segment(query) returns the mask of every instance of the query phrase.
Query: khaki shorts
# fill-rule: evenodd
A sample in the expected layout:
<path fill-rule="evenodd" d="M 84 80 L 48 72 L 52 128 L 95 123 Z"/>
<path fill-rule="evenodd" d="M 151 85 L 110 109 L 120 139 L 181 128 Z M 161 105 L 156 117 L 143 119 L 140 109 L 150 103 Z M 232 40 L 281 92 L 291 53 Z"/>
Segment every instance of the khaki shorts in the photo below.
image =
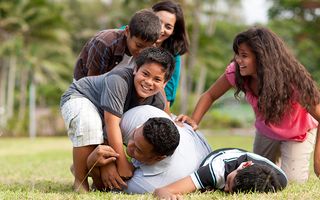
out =
<path fill-rule="evenodd" d="M 313 151 L 315 142 L 315 138 L 317 129 L 312 129 L 307 133 L 307 137 L 305 141 L 301 142 L 291 141 L 280 141 L 271 139 L 263 135 L 256 131 L 256 134 L 253 148 L 253 152 L 258 154 L 267 158 L 281 167 L 288 177 L 289 181 L 294 181 L 302 183 L 308 180 L 309 172 L 310 156 Z"/>
<path fill-rule="evenodd" d="M 102 144 L 104 141 L 104 137 L 101 118 L 97 109 L 91 101 L 85 98 L 81 97 L 76 97 L 69 100 L 61 107 L 61 111 L 63 119 L 64 119 L 65 125 L 68 131 L 68 135 L 73 144 L 73 147 L 79 147 L 83 146 L 92 145 Z"/>

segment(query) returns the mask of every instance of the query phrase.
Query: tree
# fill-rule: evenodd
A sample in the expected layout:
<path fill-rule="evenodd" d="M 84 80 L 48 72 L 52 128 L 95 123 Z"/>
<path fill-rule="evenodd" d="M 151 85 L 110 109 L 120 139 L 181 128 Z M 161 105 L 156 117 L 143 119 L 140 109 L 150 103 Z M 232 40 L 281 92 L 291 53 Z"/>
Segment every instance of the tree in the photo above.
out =
<path fill-rule="evenodd" d="M 317 33 L 320 28 L 320 15 L 319 11 L 320 7 L 320 2 L 313 0 L 278 0 L 273 2 L 272 0 L 273 4 L 269 11 L 270 22 L 269 24 L 270 28 L 280 35 L 291 48 L 293 52 L 297 57 L 308 69 L 316 80 L 320 83 L 320 72 L 318 69 L 318 65 L 320 61 L 320 35 Z"/>
<path fill-rule="evenodd" d="M 67 32 L 68 26 L 65 20 L 61 15 L 63 11 L 63 6 L 51 1 L 41 0 L 36 1 L 28 0 L 14 0 L 16 1 L 1 2 L 0 9 L 4 16 L 0 22 L 1 33 L 0 37 L 6 45 L 11 41 L 21 41 L 21 45 L 19 48 L 19 53 L 15 52 L 8 44 L 8 48 L 3 48 L 2 55 L 6 55 L 5 52 L 9 52 L 10 57 L 16 57 L 19 70 L 25 74 L 19 74 L 21 82 L 20 87 L 20 103 L 25 103 L 27 86 L 30 85 L 31 91 L 36 88 L 34 84 L 48 84 L 48 81 L 55 83 L 57 88 L 64 89 L 69 82 L 63 78 L 70 72 L 67 68 L 71 66 L 68 60 L 72 60 L 72 55 L 70 47 L 69 33 Z M 26 105 L 20 105 L 20 116 L 24 118 L 25 114 L 21 113 Z M 9 83 L 15 80 L 16 74 L 10 76 Z M 29 99 L 36 101 L 36 96 Z M 36 123 L 32 120 L 29 125 Z M 35 105 L 35 102 L 31 102 L 30 105 Z M 33 110 L 28 113 L 35 113 Z M 15 91 L 11 87 L 10 91 Z M 15 124 L 17 128 L 19 124 Z M 29 118 L 34 119 L 34 117 Z"/>
<path fill-rule="evenodd" d="M 188 97 L 195 95 L 195 98 L 198 98 L 208 84 L 212 83 L 213 79 L 212 78 L 212 71 L 217 72 L 217 71 L 221 72 L 221 67 L 226 65 L 220 63 L 227 63 L 225 62 L 231 58 L 226 58 L 226 55 L 231 55 L 232 53 L 225 42 L 230 43 L 233 38 L 231 37 L 226 41 L 224 35 L 219 35 L 222 37 L 216 37 L 216 32 L 218 31 L 217 24 L 221 21 L 227 22 L 230 21 L 233 23 L 238 20 L 241 25 L 241 16 L 238 15 L 239 12 L 230 12 L 230 10 L 240 10 L 240 1 L 233 1 L 208 0 L 204 1 L 184 1 L 184 8 L 186 20 L 188 23 L 189 21 L 188 28 L 190 35 L 190 51 L 185 60 L 186 60 L 185 65 L 182 66 L 181 77 L 180 95 L 181 103 L 180 113 L 186 113 L 190 107 L 189 99 Z M 228 49 L 227 54 L 223 54 L 223 57 L 215 57 L 215 54 L 219 54 L 219 51 L 224 51 L 224 49 Z M 220 47 L 215 41 L 219 42 L 222 38 L 223 43 Z M 229 23 L 231 31 L 235 25 Z M 228 30 L 225 28 L 225 34 L 230 35 Z"/>

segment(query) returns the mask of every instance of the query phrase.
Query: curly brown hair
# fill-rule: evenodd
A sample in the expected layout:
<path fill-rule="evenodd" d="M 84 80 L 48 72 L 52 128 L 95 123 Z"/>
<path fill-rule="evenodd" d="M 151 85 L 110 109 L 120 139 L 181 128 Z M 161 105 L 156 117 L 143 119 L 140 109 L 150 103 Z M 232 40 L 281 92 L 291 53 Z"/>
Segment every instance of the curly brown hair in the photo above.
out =
<path fill-rule="evenodd" d="M 312 78 L 310 74 L 306 69 L 293 55 L 280 37 L 267 28 L 256 26 L 238 34 L 235 38 L 233 44 L 233 49 L 236 55 L 240 44 L 244 43 L 249 46 L 256 57 L 256 68 L 259 81 L 258 84 L 258 109 L 264 119 L 268 122 L 275 123 L 280 122 L 284 114 L 291 111 L 293 102 L 297 101 L 303 106 L 308 109 L 310 106 L 314 106 L 319 103 L 320 96 L 316 82 Z M 235 97 L 238 98 L 241 91 L 246 93 L 245 84 L 250 82 L 251 78 L 250 76 L 241 76 L 239 66 L 236 62 L 236 84 L 237 88 L 235 93 Z M 292 97 L 298 97 L 295 99 Z"/>

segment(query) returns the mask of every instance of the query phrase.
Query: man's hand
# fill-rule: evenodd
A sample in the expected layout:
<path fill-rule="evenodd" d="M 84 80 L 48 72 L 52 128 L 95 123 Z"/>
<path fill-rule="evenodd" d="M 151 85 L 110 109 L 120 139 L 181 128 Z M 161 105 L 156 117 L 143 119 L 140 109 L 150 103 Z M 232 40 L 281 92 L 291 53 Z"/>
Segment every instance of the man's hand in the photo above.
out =
<path fill-rule="evenodd" d="M 160 189 L 156 189 L 153 194 L 155 196 L 159 199 L 164 200 L 182 200 L 183 198 L 183 196 L 181 195 L 176 195 L 172 193 L 171 193 L 167 190 L 164 188 L 158 188 Z"/>
<path fill-rule="evenodd" d="M 127 185 L 122 179 L 119 175 L 115 164 L 116 163 L 112 162 L 104 166 L 100 167 L 101 179 L 106 188 L 108 188 L 111 190 L 116 188 L 117 189 L 121 190 L 125 187 L 127 187 Z"/>
<path fill-rule="evenodd" d="M 193 119 L 186 115 L 180 114 L 175 120 L 176 122 L 180 122 L 189 124 L 193 129 L 193 130 L 197 130 L 198 129 L 198 125 Z"/>
<path fill-rule="evenodd" d="M 98 166 L 103 166 L 107 164 L 115 161 L 119 155 L 109 146 L 105 145 L 98 145 L 94 150 L 88 157 L 87 161 L 87 165 L 88 169 L 92 168 L 93 165 Z"/>
<path fill-rule="evenodd" d="M 118 172 L 120 176 L 121 177 L 126 180 L 130 179 L 133 175 L 134 169 L 133 165 L 127 161 L 125 163 L 120 166 L 117 167 Z"/>

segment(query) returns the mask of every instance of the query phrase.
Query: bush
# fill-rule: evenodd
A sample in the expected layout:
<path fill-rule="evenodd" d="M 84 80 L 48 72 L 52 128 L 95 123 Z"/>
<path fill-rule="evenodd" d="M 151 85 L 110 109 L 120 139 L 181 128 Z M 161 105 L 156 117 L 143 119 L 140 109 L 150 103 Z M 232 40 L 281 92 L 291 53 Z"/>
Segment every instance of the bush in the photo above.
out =
<path fill-rule="evenodd" d="M 205 115 L 201 122 L 201 128 L 209 129 L 224 128 L 240 128 L 245 127 L 245 123 L 239 119 L 230 117 L 231 116 L 221 114 L 219 111 L 215 111 L 213 110 Z"/>

